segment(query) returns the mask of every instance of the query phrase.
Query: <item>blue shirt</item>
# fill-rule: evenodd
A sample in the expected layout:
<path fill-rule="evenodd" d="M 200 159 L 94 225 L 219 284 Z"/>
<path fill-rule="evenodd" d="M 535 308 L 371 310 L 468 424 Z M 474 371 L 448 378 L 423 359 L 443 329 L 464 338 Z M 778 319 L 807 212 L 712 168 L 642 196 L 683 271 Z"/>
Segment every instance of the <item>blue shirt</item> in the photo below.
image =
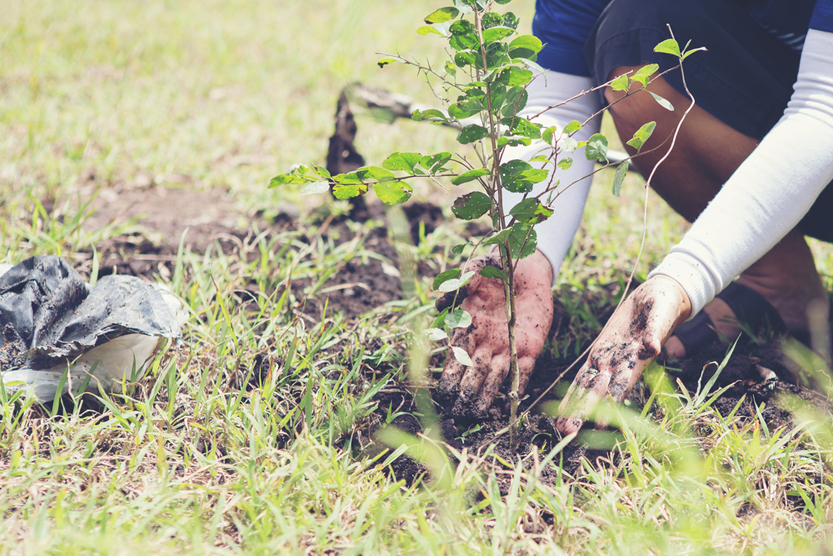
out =
<path fill-rule="evenodd" d="M 541 39 L 545 46 L 538 56 L 538 63 L 547 69 L 580 76 L 589 76 L 583 55 L 583 48 L 598 18 L 604 9 L 613 0 L 536 0 L 536 12 L 532 27 L 534 35 Z M 792 48 L 800 50 L 808 28 L 829 32 L 833 32 L 833 0 L 740 0 L 754 20 Z"/>

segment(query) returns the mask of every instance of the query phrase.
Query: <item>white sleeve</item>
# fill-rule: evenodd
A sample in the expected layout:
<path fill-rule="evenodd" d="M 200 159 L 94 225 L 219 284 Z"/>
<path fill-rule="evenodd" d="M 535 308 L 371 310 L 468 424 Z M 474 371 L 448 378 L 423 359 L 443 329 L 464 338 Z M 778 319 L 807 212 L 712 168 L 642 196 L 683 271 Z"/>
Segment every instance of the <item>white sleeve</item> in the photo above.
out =
<path fill-rule="evenodd" d="M 833 179 L 833 33 L 810 29 L 807 34 L 794 93 L 782 118 L 732 176 L 695 222 L 682 240 L 650 275 L 662 274 L 677 279 L 692 300 L 692 317 L 698 312 L 738 275 L 766 253 L 794 228 L 809 210 L 820 193 Z"/>
<path fill-rule="evenodd" d="M 535 227 L 538 239 L 538 248 L 547 258 L 552 266 L 554 283 L 564 257 L 569 249 L 580 222 L 592 178 L 584 179 L 572 185 L 571 183 L 593 171 L 593 162 L 586 160 L 582 149 L 575 153 L 561 153 L 559 160 L 569 156 L 574 161 L 568 170 L 556 170 L 555 179 L 560 182 L 557 191 L 563 191 L 554 201 L 551 207 L 555 212 L 553 216 Z M 528 101 L 526 107 L 519 113 L 523 116 L 532 116 L 579 93 L 590 89 L 593 85 L 590 78 L 561 73 L 547 70 L 543 75 L 539 75 L 528 87 Z M 582 123 L 602 107 L 597 93 L 588 93 L 562 106 L 552 109 L 532 120 L 547 128 L 554 125 L 561 129 L 574 119 Z M 527 147 L 523 146 L 506 148 L 502 160 L 522 159 L 527 161 L 539 154 L 548 154 L 548 145 L 539 140 Z M 571 138 L 575 141 L 583 141 L 598 131 L 600 118 L 596 118 Z M 504 192 L 503 205 L 506 212 L 523 199 L 523 194 Z M 530 197 L 542 192 L 548 183 L 548 179 L 536 184 Z M 534 167 L 551 169 L 552 165 L 533 164 Z"/>

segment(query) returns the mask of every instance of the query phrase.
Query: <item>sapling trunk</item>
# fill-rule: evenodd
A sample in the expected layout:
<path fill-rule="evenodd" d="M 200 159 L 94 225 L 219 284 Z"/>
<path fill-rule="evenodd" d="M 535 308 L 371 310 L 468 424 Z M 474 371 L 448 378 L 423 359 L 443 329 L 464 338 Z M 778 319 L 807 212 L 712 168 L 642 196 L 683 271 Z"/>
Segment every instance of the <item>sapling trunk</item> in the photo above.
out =
<path fill-rule="evenodd" d="M 504 282 L 504 288 L 506 303 L 506 311 L 508 327 L 510 358 L 510 365 L 511 387 L 509 395 L 510 401 L 510 422 L 509 426 L 510 446 L 512 450 L 516 449 L 518 441 L 518 427 L 517 412 L 519 404 L 519 384 L 520 380 L 518 355 L 517 354 L 515 330 L 516 316 L 514 293 L 514 276 L 512 270 L 512 259 L 508 247 L 503 244 L 500 249 L 502 268 L 507 278 Z"/>
<path fill-rule="evenodd" d="M 509 393 L 510 403 L 510 446 L 512 450 L 516 449 L 518 440 L 518 430 L 517 411 L 519 403 L 519 366 L 515 333 L 516 314 L 514 298 L 514 279 L 511 253 L 507 244 L 500 245 L 501 266 L 506 278 L 503 282 L 504 286 L 505 302 L 509 343 L 511 388 Z M 500 173 L 500 150 L 498 146 L 499 128 L 495 118 L 492 96 L 491 85 L 487 83 L 485 93 L 489 123 L 489 135 L 492 151 L 491 185 L 492 185 L 491 195 L 498 216 L 497 220 L 501 229 L 506 229 L 506 218 L 503 205 L 503 189 Z M 487 55 L 484 44 L 481 13 L 475 4 L 474 9 L 475 30 L 480 43 L 480 52 L 484 67 L 488 67 Z M 477 70 L 477 79 L 481 80 L 481 72 Z"/>

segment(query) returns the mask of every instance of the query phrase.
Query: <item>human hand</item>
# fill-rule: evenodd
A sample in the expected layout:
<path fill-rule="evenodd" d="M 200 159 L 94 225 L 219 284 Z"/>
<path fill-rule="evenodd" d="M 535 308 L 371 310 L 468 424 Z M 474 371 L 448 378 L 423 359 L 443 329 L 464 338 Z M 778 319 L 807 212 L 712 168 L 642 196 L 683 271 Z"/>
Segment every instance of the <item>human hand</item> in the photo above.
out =
<path fill-rule="evenodd" d="M 462 348 L 469 354 L 474 365 L 470 367 L 464 366 L 452 355 L 448 358 L 440 380 L 440 390 L 454 401 L 452 415 L 480 418 L 485 416 L 510 368 L 509 342 L 503 282 L 499 279 L 489 279 L 479 275 L 479 270 L 488 265 L 501 268 L 500 258 L 497 252 L 471 259 L 464 271 L 474 271 L 475 275 L 457 294 L 458 300 L 463 298 L 461 308 L 472 315 L 472 323 L 467 329 L 455 329 L 450 345 Z M 523 393 L 532 373 L 535 362 L 542 349 L 552 322 L 553 310 L 551 265 L 544 255 L 537 251 L 532 255 L 519 261 L 515 270 L 516 343 L 519 363 L 519 395 Z M 449 292 L 437 301 L 437 309 L 441 310 L 451 305 L 455 292 Z"/>
<path fill-rule="evenodd" d="M 616 404 L 622 402 L 638 380 L 644 370 L 659 353 L 662 347 L 677 326 L 688 318 L 692 307 L 688 296 L 676 280 L 662 275 L 657 275 L 648 280 L 636 289 L 622 304 L 605 326 L 590 353 L 588 359 L 578 373 L 559 408 L 560 417 L 555 424 L 558 431 L 565 435 L 578 431 L 584 420 L 605 396 L 609 395 Z"/>

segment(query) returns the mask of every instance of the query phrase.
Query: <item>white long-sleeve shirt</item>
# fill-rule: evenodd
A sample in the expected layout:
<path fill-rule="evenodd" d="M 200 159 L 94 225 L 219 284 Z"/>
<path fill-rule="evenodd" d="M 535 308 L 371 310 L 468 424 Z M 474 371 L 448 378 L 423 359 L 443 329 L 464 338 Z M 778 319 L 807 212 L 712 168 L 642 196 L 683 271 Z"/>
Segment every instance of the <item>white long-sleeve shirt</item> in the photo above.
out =
<path fill-rule="evenodd" d="M 820 193 L 833 179 L 833 33 L 810 29 L 805 40 L 795 91 L 782 118 L 729 180 L 692 226 L 683 239 L 650 275 L 663 274 L 676 279 L 690 296 L 693 317 L 739 274 L 779 242 L 806 214 Z M 539 247 L 553 265 L 555 275 L 568 249 L 579 222 L 586 199 L 589 180 L 583 180 L 559 197 L 554 205 L 556 215 L 538 226 Z M 592 86 L 589 78 L 547 71 L 546 86 L 540 77 L 530 88 L 530 100 L 522 115 L 530 115 Z M 536 120 L 548 126 L 556 123 L 562 126 L 574 119 L 583 121 L 599 108 L 596 95 L 587 95 L 564 106 L 550 111 Z M 592 163 L 576 154 L 572 169 L 558 174 L 562 187 L 592 171 Z M 542 145 L 514 148 L 507 157 L 531 159 Z M 580 132 L 577 140 L 585 139 L 597 130 L 592 124 Z M 510 196 L 504 201 L 510 208 L 520 197 Z"/>

